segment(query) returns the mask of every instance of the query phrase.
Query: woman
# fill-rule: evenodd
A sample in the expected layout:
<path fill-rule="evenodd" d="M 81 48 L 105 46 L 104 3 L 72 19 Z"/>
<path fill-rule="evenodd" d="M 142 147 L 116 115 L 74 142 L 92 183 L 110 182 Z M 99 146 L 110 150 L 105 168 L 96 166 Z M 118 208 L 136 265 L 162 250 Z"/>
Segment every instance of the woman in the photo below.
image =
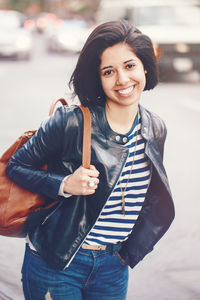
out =
<path fill-rule="evenodd" d="M 26 189 L 42 194 L 48 204 L 58 199 L 58 204 L 47 212 L 40 211 L 31 215 L 28 224 L 28 239 L 22 271 L 22 277 L 25 299 L 41 300 L 51 298 L 55 300 L 66 299 L 121 300 L 126 298 L 128 279 L 128 265 L 132 268 L 150 252 L 169 227 L 174 217 L 174 209 L 167 177 L 162 160 L 166 129 L 165 125 L 159 117 L 139 105 L 142 90 L 154 89 L 158 81 L 156 59 L 151 40 L 126 21 L 117 21 L 103 24 L 97 27 L 88 38 L 81 52 L 70 82 L 74 89 L 74 95 L 78 96 L 81 104 L 89 107 L 92 118 L 91 168 L 86 170 L 81 166 L 82 130 L 82 115 L 80 109 L 75 106 L 58 108 L 53 117 L 45 121 L 33 138 L 14 155 L 7 169 L 8 177 Z M 38 171 L 44 164 L 48 164 L 48 171 Z"/>

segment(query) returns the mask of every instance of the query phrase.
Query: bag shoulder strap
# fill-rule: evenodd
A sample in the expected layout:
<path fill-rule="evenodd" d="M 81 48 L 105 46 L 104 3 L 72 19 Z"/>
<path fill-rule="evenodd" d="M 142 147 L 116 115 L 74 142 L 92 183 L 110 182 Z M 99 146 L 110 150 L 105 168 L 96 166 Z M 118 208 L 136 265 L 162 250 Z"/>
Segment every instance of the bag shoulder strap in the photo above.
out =
<path fill-rule="evenodd" d="M 83 114 L 84 121 L 83 134 L 83 140 L 82 159 L 82 165 L 83 167 L 88 169 L 90 168 L 91 156 L 91 114 L 89 108 L 81 105 L 79 107 L 81 110 Z"/>
<path fill-rule="evenodd" d="M 91 156 L 91 114 L 89 108 L 82 105 L 78 106 L 81 110 L 83 114 L 83 121 L 84 119 L 83 128 L 83 139 L 82 158 L 82 165 L 83 167 L 88 169 L 90 168 Z M 63 106 L 65 105 L 69 106 L 68 105 L 67 101 L 63 98 L 59 98 L 53 102 L 50 108 L 49 115 L 52 115 L 55 109 L 57 103 L 60 102 Z"/>
<path fill-rule="evenodd" d="M 53 102 L 51 105 L 49 112 L 49 116 L 53 115 L 55 108 L 58 102 L 59 104 L 59 102 L 64 106 L 69 106 L 67 101 L 63 98 L 59 98 L 54 101 Z"/>

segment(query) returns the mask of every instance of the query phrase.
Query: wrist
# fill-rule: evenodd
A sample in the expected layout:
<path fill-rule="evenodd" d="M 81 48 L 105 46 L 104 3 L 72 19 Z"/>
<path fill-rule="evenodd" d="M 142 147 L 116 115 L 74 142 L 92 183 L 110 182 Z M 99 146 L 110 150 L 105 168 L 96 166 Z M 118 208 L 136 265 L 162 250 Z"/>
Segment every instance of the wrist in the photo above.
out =
<path fill-rule="evenodd" d="M 69 175 L 65 177 L 63 181 L 63 193 L 69 193 L 69 187 L 68 189 L 69 185 L 69 180 L 71 176 L 72 175 Z"/>
<path fill-rule="evenodd" d="M 65 180 L 67 180 L 67 178 L 71 175 L 66 176 L 62 181 L 59 189 L 58 195 L 63 197 L 68 198 L 72 195 L 71 194 L 65 191 Z"/>

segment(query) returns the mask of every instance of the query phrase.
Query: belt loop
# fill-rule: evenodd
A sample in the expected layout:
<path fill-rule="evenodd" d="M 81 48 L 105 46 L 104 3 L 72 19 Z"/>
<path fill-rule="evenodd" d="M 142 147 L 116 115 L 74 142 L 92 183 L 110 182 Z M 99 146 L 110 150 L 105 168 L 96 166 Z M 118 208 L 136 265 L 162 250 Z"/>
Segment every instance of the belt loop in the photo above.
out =
<path fill-rule="evenodd" d="M 121 243 L 116 243 L 118 244 L 113 244 L 112 247 L 112 255 L 115 255 L 116 250 L 118 252 L 121 248 Z"/>

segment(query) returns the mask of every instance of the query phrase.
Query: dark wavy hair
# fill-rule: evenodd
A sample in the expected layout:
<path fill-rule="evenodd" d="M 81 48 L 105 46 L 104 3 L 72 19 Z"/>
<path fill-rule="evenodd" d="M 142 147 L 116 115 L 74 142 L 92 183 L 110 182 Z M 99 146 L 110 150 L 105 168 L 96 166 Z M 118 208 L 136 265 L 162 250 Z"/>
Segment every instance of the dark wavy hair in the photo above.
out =
<path fill-rule="evenodd" d="M 86 41 L 80 54 L 75 68 L 70 79 L 69 85 L 70 89 L 73 85 L 73 94 L 78 96 L 81 104 L 85 106 L 96 105 L 104 105 L 106 100 L 105 94 L 102 88 L 99 71 L 99 67 L 101 62 L 101 55 L 105 49 L 119 43 L 125 43 L 129 45 L 133 51 L 142 62 L 145 70 L 147 71 L 146 78 L 146 84 L 144 90 L 149 90 L 154 88 L 158 82 L 158 70 L 157 61 L 152 42 L 149 37 L 144 34 L 130 23 L 124 20 L 114 21 L 103 23 L 95 28 Z"/>

